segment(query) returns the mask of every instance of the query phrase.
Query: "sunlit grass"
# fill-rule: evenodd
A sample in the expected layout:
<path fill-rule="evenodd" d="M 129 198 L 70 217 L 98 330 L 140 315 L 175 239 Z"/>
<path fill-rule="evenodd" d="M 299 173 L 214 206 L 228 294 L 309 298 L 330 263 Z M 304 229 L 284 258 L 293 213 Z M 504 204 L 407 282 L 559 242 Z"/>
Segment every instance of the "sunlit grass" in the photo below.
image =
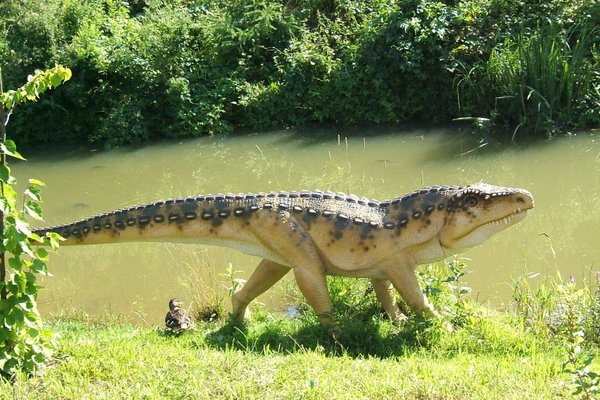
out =
<path fill-rule="evenodd" d="M 450 332 L 442 322 L 426 322 L 413 317 L 404 325 L 396 325 L 384 316 L 366 280 L 333 278 L 329 282 L 342 334 L 333 339 L 319 326 L 313 314 L 293 292 L 287 295 L 296 301 L 299 312 L 295 318 L 257 309 L 248 324 L 235 325 L 224 319 L 211 322 L 198 322 L 192 331 L 177 337 L 165 334 L 163 330 L 135 327 L 110 318 L 94 321 L 80 317 L 56 319 L 51 325 L 60 334 L 55 361 L 39 376 L 28 378 L 21 376 L 12 384 L 0 382 L 0 398 L 25 399 L 191 398 L 195 399 L 314 398 L 344 399 L 351 398 L 491 399 L 543 399 L 569 397 L 579 385 L 593 394 L 594 380 L 585 377 L 600 369 L 600 363 L 594 357 L 599 349 L 592 336 L 578 342 L 579 350 L 574 351 L 572 334 L 588 331 L 598 324 L 598 294 L 586 286 L 579 288 L 572 282 L 556 281 L 539 290 L 522 283 L 516 293 L 516 311 L 494 310 L 474 302 L 459 282 L 463 264 L 454 261 L 423 269 L 420 282 L 453 327 Z M 563 368 L 567 360 L 573 360 L 571 368 Z M 584 377 L 573 384 L 575 375 Z"/>

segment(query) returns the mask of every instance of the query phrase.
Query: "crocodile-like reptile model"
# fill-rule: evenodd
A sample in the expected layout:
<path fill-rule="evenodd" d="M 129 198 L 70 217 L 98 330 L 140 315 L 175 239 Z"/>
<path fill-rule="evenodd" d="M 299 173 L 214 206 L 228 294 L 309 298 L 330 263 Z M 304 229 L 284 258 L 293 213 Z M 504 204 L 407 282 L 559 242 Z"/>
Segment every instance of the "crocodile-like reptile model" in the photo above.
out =
<path fill-rule="evenodd" d="M 109 243 L 132 241 L 172 241 L 226 246 L 264 258 L 244 287 L 233 296 L 233 315 L 239 319 L 246 317 L 248 304 L 278 281 L 291 269 L 301 291 L 324 325 L 335 326 L 331 313 L 332 306 L 325 279 L 326 274 L 370 278 L 374 289 L 386 312 L 395 320 L 405 319 L 394 298 L 393 287 L 412 309 L 427 316 L 438 315 L 420 289 L 415 274 L 416 265 L 436 261 L 483 242 L 496 233 L 523 219 L 534 204 L 532 195 L 527 190 L 501 187 L 480 183 L 467 186 L 429 187 L 386 201 L 377 201 L 339 193 L 313 191 L 248 194 L 209 195 L 169 200 L 113 211 L 68 224 L 35 230 L 38 235 L 56 231 L 65 238 L 65 245 Z"/>

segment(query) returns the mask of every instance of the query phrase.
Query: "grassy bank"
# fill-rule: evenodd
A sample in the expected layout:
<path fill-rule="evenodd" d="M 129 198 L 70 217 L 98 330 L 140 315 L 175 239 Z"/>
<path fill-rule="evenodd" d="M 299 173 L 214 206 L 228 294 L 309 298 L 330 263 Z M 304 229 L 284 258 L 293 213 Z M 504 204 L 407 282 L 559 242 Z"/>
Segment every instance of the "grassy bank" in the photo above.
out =
<path fill-rule="evenodd" d="M 298 332 L 288 332 L 289 336 L 270 336 L 271 346 L 255 345 L 272 332 L 261 328 L 252 334 L 248 348 L 240 349 L 230 337 L 218 346 L 206 337 L 215 334 L 212 328 L 203 327 L 192 333 L 178 337 L 164 336 L 160 331 L 137 328 L 116 323 L 94 324 L 72 321 L 57 321 L 52 325 L 60 334 L 59 347 L 60 355 L 55 365 L 48 368 L 43 377 L 17 381 L 16 385 L 1 384 L 2 398 L 31 399 L 104 399 L 127 398 L 210 399 L 232 398 L 243 399 L 259 398 L 310 399 L 412 398 L 431 399 L 557 398 L 564 394 L 569 377 L 561 373 L 562 354 L 559 349 L 537 349 L 533 341 L 528 348 L 517 351 L 509 345 L 502 351 L 458 351 L 448 355 L 436 348 L 403 348 L 404 354 L 387 357 L 371 356 L 367 353 L 354 356 L 339 349 L 325 338 L 320 345 L 304 347 Z M 277 349 L 280 338 L 285 342 L 297 341 L 295 348 Z M 256 329 L 255 324 L 250 324 L 249 329 Z"/>
<path fill-rule="evenodd" d="M 449 263 L 449 267 L 429 266 L 420 275 L 422 285 L 445 316 L 445 321 L 430 323 L 413 318 L 400 327 L 385 318 L 367 284 L 361 280 L 333 278 L 329 281 L 342 334 L 336 338 L 329 337 L 302 303 L 297 307 L 301 312 L 294 318 L 258 310 L 248 324 L 236 327 L 224 320 L 197 323 L 193 331 L 175 337 L 161 330 L 135 327 L 115 320 L 90 321 L 83 318 L 54 320 L 51 325 L 59 335 L 55 360 L 39 377 L 19 377 L 14 384 L 0 383 L 0 399 L 110 399 L 114 398 L 225 399 L 279 398 L 284 399 L 410 398 L 421 399 L 535 399 L 572 398 L 574 393 L 580 398 L 591 399 L 597 394 L 598 380 L 592 372 L 600 370 L 598 357 L 600 308 L 599 293 L 571 282 L 551 281 L 533 290 L 522 280 L 516 284 L 514 310 L 501 312 L 475 303 L 460 284 L 461 264 Z M 454 328 L 448 331 L 445 322 L 450 322 Z"/>

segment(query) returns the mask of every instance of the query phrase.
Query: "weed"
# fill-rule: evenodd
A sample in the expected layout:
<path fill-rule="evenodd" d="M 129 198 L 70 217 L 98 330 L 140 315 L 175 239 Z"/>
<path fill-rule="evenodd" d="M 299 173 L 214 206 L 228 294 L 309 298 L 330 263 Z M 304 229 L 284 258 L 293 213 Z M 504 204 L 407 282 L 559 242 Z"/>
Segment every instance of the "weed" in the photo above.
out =
<path fill-rule="evenodd" d="M 565 330 L 567 346 L 566 347 L 566 360 L 562 365 L 563 372 L 569 374 L 572 379 L 572 395 L 581 399 L 595 399 L 597 394 L 600 393 L 600 377 L 596 372 L 592 371 L 591 367 L 594 357 L 593 353 L 585 350 L 585 346 L 586 334 L 583 326 L 584 314 L 587 305 L 588 293 L 585 289 L 576 289 L 574 280 L 570 280 L 565 284 L 561 284 L 557 286 L 558 292 L 564 302 L 565 308 Z"/>

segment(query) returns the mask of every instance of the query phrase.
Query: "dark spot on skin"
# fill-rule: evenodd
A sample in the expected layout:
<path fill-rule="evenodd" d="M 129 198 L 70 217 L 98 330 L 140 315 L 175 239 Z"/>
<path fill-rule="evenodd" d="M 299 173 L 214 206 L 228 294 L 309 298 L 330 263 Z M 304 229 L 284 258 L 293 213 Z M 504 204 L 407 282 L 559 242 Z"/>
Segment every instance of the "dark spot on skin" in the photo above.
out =
<path fill-rule="evenodd" d="M 343 231 L 341 230 L 337 230 L 334 235 L 335 239 L 339 239 L 338 240 L 342 238 L 343 236 Z"/>
<path fill-rule="evenodd" d="M 362 249 L 366 252 L 368 252 L 370 250 L 369 246 L 366 246 Z"/>
<path fill-rule="evenodd" d="M 433 212 L 435 210 L 435 206 L 430 204 L 431 205 L 424 206 L 425 213 L 429 214 Z"/>
<path fill-rule="evenodd" d="M 446 207 L 445 206 L 443 203 L 439 203 L 441 204 L 438 204 L 437 208 L 438 210 L 442 210 Z"/>
<path fill-rule="evenodd" d="M 99 224 L 94 224 L 93 226 L 93 230 L 96 231 L 102 230 L 101 229 L 101 225 Z"/>
<path fill-rule="evenodd" d="M 406 214 L 402 214 L 399 216 L 398 223 L 400 227 L 402 227 L 406 226 L 408 223 L 408 217 Z"/>
<path fill-rule="evenodd" d="M 426 219 L 428 220 L 425 220 L 426 225 L 430 225 L 431 224 L 431 220 L 430 219 Z"/>
<path fill-rule="evenodd" d="M 84 234 L 88 234 L 90 230 L 90 228 L 86 226 L 86 228 L 85 226 L 82 230 Z"/>
<path fill-rule="evenodd" d="M 184 216 L 186 220 L 192 220 L 196 218 L 197 216 L 196 212 L 188 211 L 190 212 L 186 212 Z"/>
<path fill-rule="evenodd" d="M 369 235 L 372 229 L 372 226 L 368 225 L 365 225 L 360 228 L 360 238 L 361 240 L 365 240 L 369 238 Z"/>
<path fill-rule="evenodd" d="M 343 229 L 347 227 L 350 222 L 348 219 L 340 218 L 340 216 L 338 216 L 338 217 L 335 221 L 335 225 L 337 229 Z"/>
<path fill-rule="evenodd" d="M 126 226 L 124 222 L 120 220 L 119 220 L 114 223 L 115 227 L 116 227 L 120 229 L 125 229 Z"/>
<path fill-rule="evenodd" d="M 385 222 L 383 225 L 385 229 L 394 229 L 395 225 L 394 223 L 390 222 Z"/>
<path fill-rule="evenodd" d="M 311 223 L 315 220 L 316 216 L 311 214 L 305 213 L 302 218 L 302 219 L 309 227 Z"/>
<path fill-rule="evenodd" d="M 223 219 L 228 217 L 230 215 L 230 211 L 228 210 L 222 210 L 218 212 L 218 216 Z"/>
<path fill-rule="evenodd" d="M 130 226 L 132 226 L 136 224 L 136 219 L 132 218 L 129 218 L 127 221 L 127 225 Z"/>
<path fill-rule="evenodd" d="M 140 216 L 138 219 L 138 221 L 140 225 L 144 225 L 148 224 L 151 220 L 152 219 L 148 216 Z"/>
<path fill-rule="evenodd" d="M 217 219 L 212 219 L 211 223 L 212 225 L 212 226 L 216 227 L 220 226 L 223 222 L 222 219 L 221 219 L 215 218 Z"/>
<path fill-rule="evenodd" d="M 71 235 L 71 231 L 70 230 L 66 230 L 60 235 L 63 236 L 65 238 L 66 238 Z"/>
<path fill-rule="evenodd" d="M 416 219 L 421 218 L 419 217 L 423 214 L 419 211 L 414 211 L 412 215 L 413 218 Z"/>
<path fill-rule="evenodd" d="M 105 228 L 108 229 L 112 228 L 112 224 L 110 222 L 106 222 L 104 225 Z"/>

